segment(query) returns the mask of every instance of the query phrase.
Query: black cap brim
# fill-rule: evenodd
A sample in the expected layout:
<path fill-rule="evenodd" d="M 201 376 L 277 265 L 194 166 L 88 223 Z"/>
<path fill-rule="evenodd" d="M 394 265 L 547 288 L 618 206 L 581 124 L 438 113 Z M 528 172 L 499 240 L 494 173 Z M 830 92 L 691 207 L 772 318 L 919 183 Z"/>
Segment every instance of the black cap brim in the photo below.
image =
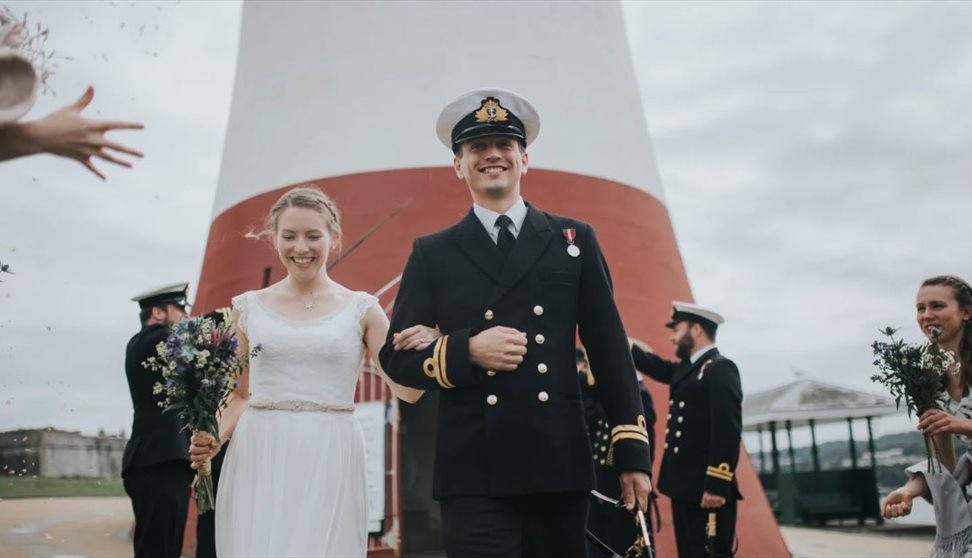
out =
<path fill-rule="evenodd" d="M 696 315 L 677 311 L 670 321 L 665 324 L 665 328 L 673 329 L 678 323 L 683 322 L 696 323 L 702 325 L 706 325 L 717 328 L 719 326 L 714 322 Z"/>
<path fill-rule="evenodd" d="M 184 295 L 175 296 L 167 295 L 161 295 L 159 296 L 146 298 L 139 301 L 139 306 L 143 309 L 161 306 L 165 306 L 171 304 L 190 309 L 191 305 Z"/>

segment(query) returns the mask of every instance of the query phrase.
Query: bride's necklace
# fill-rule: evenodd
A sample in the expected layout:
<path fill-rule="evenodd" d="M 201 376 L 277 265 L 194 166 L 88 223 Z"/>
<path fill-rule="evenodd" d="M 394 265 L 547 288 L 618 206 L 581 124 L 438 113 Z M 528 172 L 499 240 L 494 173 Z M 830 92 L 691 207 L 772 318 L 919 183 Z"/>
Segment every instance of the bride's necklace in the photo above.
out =
<path fill-rule="evenodd" d="M 316 303 L 315 298 L 315 291 L 312 290 L 307 292 L 306 294 L 301 293 L 299 289 L 295 289 L 295 294 L 305 310 L 310 310 L 314 308 Z M 326 286 L 322 289 L 326 291 Z M 302 302 L 301 299 L 305 299 Z"/>

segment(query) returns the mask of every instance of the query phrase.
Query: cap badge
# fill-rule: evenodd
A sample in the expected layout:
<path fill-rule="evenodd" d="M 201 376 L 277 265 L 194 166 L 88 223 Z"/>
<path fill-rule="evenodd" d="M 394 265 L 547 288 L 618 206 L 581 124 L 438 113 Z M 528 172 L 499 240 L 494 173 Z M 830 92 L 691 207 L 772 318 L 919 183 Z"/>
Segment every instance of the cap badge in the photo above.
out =
<path fill-rule="evenodd" d="M 508 111 L 500 105 L 499 101 L 493 97 L 487 97 L 482 103 L 481 108 L 474 113 L 476 123 L 506 122 L 508 119 Z"/>

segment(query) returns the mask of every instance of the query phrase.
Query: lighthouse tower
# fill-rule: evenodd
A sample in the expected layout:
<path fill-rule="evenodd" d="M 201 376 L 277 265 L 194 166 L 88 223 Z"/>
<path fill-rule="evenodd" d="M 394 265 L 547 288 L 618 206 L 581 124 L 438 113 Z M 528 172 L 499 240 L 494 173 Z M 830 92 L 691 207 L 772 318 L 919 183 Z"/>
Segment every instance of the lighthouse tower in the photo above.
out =
<path fill-rule="evenodd" d="M 260 228 L 270 206 L 286 189 L 310 182 L 327 191 L 343 213 L 344 249 L 329 262 L 331 277 L 352 289 L 373 292 L 389 310 L 413 239 L 461 220 L 471 203 L 467 187 L 451 170 L 452 154 L 437 141 L 434 126 L 440 108 L 458 95 L 473 88 L 496 87 L 513 90 L 530 100 L 542 117 L 541 134 L 530 147 L 530 173 L 522 181 L 524 199 L 545 210 L 582 219 L 594 225 L 612 273 L 616 299 L 629 334 L 669 354 L 665 323 L 673 299 L 692 300 L 669 217 L 642 108 L 619 2 L 244 2 L 235 85 L 211 227 L 196 303 L 204 311 L 228 304 L 232 295 L 279 281 L 285 273 L 269 243 L 246 238 L 246 232 Z M 378 477 L 368 477 L 373 516 L 369 522 L 371 556 L 396 556 L 437 547 L 439 526 L 438 505 L 430 499 L 436 394 L 430 393 L 417 405 L 396 405 L 374 375 L 364 373 L 356 397 L 362 404 L 379 402 L 385 411 L 369 434 L 382 450 L 368 453 Z M 743 451 L 737 475 L 745 498 L 739 505 L 739 554 L 747 556 L 788 555 L 754 470 Z M 667 501 L 661 507 L 665 526 L 658 538 L 659 557 L 676 555 Z M 648 381 L 660 417 L 668 413 L 667 387 Z"/>

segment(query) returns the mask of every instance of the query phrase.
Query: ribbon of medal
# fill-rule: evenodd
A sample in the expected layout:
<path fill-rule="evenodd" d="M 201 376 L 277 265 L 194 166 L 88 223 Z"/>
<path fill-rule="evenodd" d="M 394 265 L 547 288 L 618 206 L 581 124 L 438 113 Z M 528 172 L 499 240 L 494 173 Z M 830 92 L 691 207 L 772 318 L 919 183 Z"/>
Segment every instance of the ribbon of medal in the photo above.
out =
<path fill-rule="evenodd" d="M 568 245 L 566 250 L 569 256 L 577 258 L 580 254 L 580 248 L 575 244 L 576 234 L 576 230 L 573 228 L 567 228 L 562 231 L 565 239 L 567 240 Z"/>

